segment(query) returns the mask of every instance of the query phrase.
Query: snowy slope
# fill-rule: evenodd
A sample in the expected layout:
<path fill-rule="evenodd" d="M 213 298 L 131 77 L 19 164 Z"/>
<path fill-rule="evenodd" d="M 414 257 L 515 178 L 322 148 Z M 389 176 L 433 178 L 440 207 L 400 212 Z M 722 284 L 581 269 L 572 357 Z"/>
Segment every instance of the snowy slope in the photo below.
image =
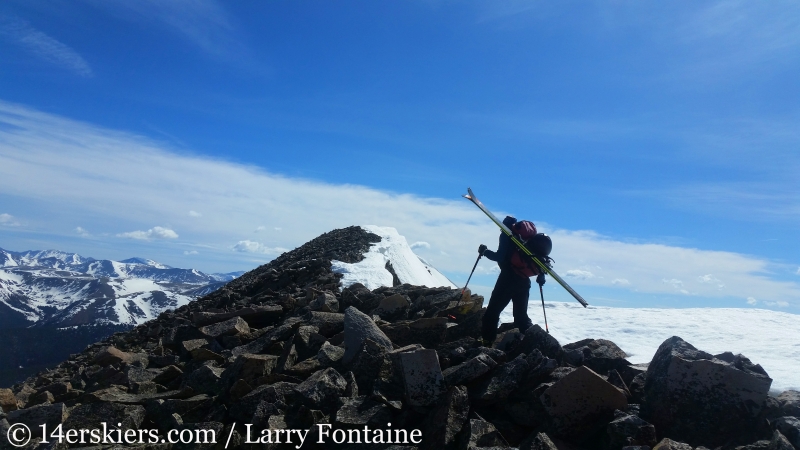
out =
<path fill-rule="evenodd" d="M 56 250 L 16 252 L 0 249 L 0 326 L 11 327 L 38 325 L 72 326 L 86 324 L 138 324 L 153 318 L 165 310 L 177 308 L 223 285 L 241 273 L 206 274 L 193 269 L 174 268 L 145 258 L 133 258 L 122 261 L 98 260 Z"/>
<path fill-rule="evenodd" d="M 588 338 L 601 338 L 613 341 L 628 354 L 628 360 L 634 363 L 648 363 L 661 343 L 671 336 L 678 336 L 699 349 L 714 354 L 728 351 L 745 355 L 754 363 L 761 365 L 773 379 L 772 390 L 800 389 L 800 315 L 757 309 L 711 308 L 668 309 L 662 308 L 622 308 L 590 306 L 584 309 L 579 303 L 546 302 L 547 319 L 550 332 L 562 345 Z M 528 312 L 530 318 L 544 328 L 544 321 L 540 301 L 530 300 Z M 501 316 L 501 322 L 513 322 L 510 305 Z"/>
<path fill-rule="evenodd" d="M 382 286 L 393 286 L 393 276 L 387 268 L 388 262 L 391 266 L 401 283 L 432 287 L 445 286 L 455 288 L 456 286 L 436 269 L 425 262 L 412 251 L 405 238 L 399 234 L 395 228 L 369 225 L 360 227 L 380 236 L 382 240 L 372 246 L 361 262 L 351 264 L 339 261 L 333 261 L 332 268 L 334 272 L 343 274 L 342 287 L 346 287 L 358 282 L 372 290 Z"/>

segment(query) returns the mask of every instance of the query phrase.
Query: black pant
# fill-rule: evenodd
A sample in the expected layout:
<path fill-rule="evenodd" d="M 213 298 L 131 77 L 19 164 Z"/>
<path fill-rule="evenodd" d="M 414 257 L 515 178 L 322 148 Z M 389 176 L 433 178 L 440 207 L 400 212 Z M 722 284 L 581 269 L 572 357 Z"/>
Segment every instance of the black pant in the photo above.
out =
<path fill-rule="evenodd" d="M 482 320 L 482 337 L 490 342 L 494 341 L 497 335 L 497 329 L 500 314 L 510 301 L 513 301 L 513 314 L 515 327 L 523 332 L 533 324 L 527 314 L 527 308 L 531 283 L 529 278 L 519 276 L 511 270 L 501 270 L 491 295 L 490 300 Z"/>

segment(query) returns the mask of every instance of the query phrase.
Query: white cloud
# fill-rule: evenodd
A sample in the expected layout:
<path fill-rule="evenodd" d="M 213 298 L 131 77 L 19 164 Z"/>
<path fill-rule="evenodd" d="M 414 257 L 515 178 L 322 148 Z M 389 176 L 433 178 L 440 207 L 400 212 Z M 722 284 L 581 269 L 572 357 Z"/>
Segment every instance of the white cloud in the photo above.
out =
<path fill-rule="evenodd" d="M 259 226 L 253 231 L 257 233 L 262 231 L 266 230 L 266 227 L 264 226 Z"/>
<path fill-rule="evenodd" d="M 571 270 L 567 270 L 564 275 L 567 277 L 574 278 L 581 280 L 588 280 L 596 277 L 592 272 L 584 270 L 573 269 Z"/>
<path fill-rule="evenodd" d="M 765 301 L 764 304 L 768 306 L 785 308 L 789 306 L 789 303 L 785 301 Z"/>
<path fill-rule="evenodd" d="M 276 231 L 280 231 L 278 232 L 282 231 L 282 228 L 280 227 L 274 227 L 275 232 Z"/>
<path fill-rule="evenodd" d="M 133 239 L 170 237 L 166 228 L 148 228 L 154 223 L 169 223 L 171 228 L 181 229 L 182 242 L 203 245 L 204 250 L 197 263 L 217 264 L 221 259 L 235 267 L 252 263 L 245 255 L 249 253 L 276 255 L 280 249 L 292 249 L 329 230 L 367 223 L 395 227 L 410 243 L 425 242 L 437 250 L 434 265 L 441 270 L 466 276 L 475 261 L 478 243 L 496 242 L 498 231 L 475 207 L 451 191 L 449 199 L 431 198 L 387 192 L 360 186 L 330 184 L 276 175 L 260 168 L 166 151 L 155 142 L 135 135 L 104 129 L 0 101 L 0 136 L 0 192 L 26 201 L 28 209 L 17 213 L 46 224 L 54 214 L 77 223 L 90 223 L 102 218 L 110 228 L 147 230 L 122 234 Z M 776 278 L 778 264 L 752 255 L 614 240 L 591 231 L 572 231 L 546 226 L 554 244 L 555 271 L 566 277 L 569 272 L 573 286 L 601 287 L 656 294 L 690 293 L 699 297 L 740 299 L 752 296 L 762 301 L 800 303 L 800 283 Z M 277 221 L 294 224 L 275 235 L 269 245 L 243 240 L 243 234 Z M 195 220 L 186 213 L 186 204 L 203 204 L 204 221 Z M 725 280 L 725 286 L 705 281 L 703 274 L 713 274 L 714 280 Z M 42 234 L 59 235 L 55 226 L 42 230 Z M 177 252 L 166 239 L 163 251 Z M 636 280 L 630 286 L 616 280 Z M 241 254 L 231 253 L 231 242 Z M 670 280 L 682 280 L 679 286 Z M 315 220 L 308 220 L 310 210 Z"/>
<path fill-rule="evenodd" d="M 41 59 L 55 65 L 71 71 L 83 77 L 90 77 L 94 74 L 87 62 L 74 49 L 30 26 L 28 22 L 15 18 L 9 18 L 0 23 L 0 36 L 4 36 L 13 42 L 34 54 Z"/>
<path fill-rule="evenodd" d="M 177 233 L 170 229 L 158 226 L 157 226 L 145 231 L 136 231 L 117 234 L 117 237 L 121 237 L 141 240 L 160 239 L 175 239 L 179 237 Z"/>
<path fill-rule="evenodd" d="M 629 280 L 622 278 L 618 278 L 611 281 L 612 285 L 625 286 L 627 286 L 631 284 L 629 281 Z"/>
<path fill-rule="evenodd" d="M 796 272 L 797 275 L 800 275 L 800 268 L 799 266 Z"/>
<path fill-rule="evenodd" d="M 186 255 L 195 255 L 199 254 L 199 252 L 195 250 L 190 250 L 192 251 L 184 251 L 183 254 Z"/>
<path fill-rule="evenodd" d="M 288 250 L 280 247 L 276 247 L 272 248 L 265 245 L 256 241 L 244 240 L 238 242 L 238 243 L 231 247 L 231 249 L 238 252 L 253 253 L 259 253 L 271 255 L 277 255 L 287 251 Z"/>
<path fill-rule="evenodd" d="M 429 243 L 424 241 L 417 241 L 410 245 L 410 247 L 412 250 L 424 248 L 426 249 L 430 249 L 431 247 Z"/>
<path fill-rule="evenodd" d="M 79 235 L 83 237 L 88 237 L 92 235 L 85 229 L 79 226 L 77 228 L 76 226 L 75 232 L 79 234 Z"/>
<path fill-rule="evenodd" d="M 754 297 L 748 297 L 747 300 L 747 304 L 755 306 L 758 302 Z"/>
<path fill-rule="evenodd" d="M 5 213 L 1 214 L 0 215 L 0 225 L 18 227 L 16 226 L 20 226 L 20 224 L 12 215 Z"/>
<path fill-rule="evenodd" d="M 724 288 L 725 284 L 711 274 L 705 274 L 707 275 L 700 276 L 698 277 L 698 281 L 702 283 L 705 283 L 714 284 L 720 289 Z"/>
<path fill-rule="evenodd" d="M 202 215 L 202 214 L 193 210 L 190 210 L 188 214 L 192 217 L 201 217 Z"/>

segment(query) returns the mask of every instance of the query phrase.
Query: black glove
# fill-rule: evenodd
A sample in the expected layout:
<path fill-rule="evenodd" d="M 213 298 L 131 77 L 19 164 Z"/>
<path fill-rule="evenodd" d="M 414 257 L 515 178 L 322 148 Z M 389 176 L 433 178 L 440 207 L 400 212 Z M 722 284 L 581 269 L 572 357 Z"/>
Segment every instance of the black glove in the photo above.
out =
<path fill-rule="evenodd" d="M 480 255 L 483 255 L 486 250 L 487 250 L 487 246 L 483 244 L 482 243 L 479 247 L 478 251 Z"/>
<path fill-rule="evenodd" d="M 537 285 L 538 283 L 541 287 L 542 286 L 545 284 L 545 274 L 544 272 L 540 272 L 537 277 L 536 279 Z"/>
<path fill-rule="evenodd" d="M 506 216 L 502 223 L 508 227 L 512 227 L 517 221 L 513 216 Z"/>

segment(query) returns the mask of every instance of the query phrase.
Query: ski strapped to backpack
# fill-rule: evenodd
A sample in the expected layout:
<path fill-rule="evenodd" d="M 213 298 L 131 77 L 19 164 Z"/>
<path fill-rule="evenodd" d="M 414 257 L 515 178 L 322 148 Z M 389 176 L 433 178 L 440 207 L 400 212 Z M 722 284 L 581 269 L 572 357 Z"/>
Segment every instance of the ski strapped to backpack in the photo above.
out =
<path fill-rule="evenodd" d="M 511 230 L 494 216 L 475 196 L 471 189 L 472 188 L 468 188 L 468 194 L 462 196 L 469 200 L 485 213 L 511 240 L 518 247 L 520 251 L 534 262 L 539 269 L 549 275 L 559 283 L 563 287 L 580 303 L 586 308 L 589 304 L 570 286 L 557 274 L 550 268 L 546 262 L 537 257 L 529 250 L 525 246 L 514 234 Z"/>

